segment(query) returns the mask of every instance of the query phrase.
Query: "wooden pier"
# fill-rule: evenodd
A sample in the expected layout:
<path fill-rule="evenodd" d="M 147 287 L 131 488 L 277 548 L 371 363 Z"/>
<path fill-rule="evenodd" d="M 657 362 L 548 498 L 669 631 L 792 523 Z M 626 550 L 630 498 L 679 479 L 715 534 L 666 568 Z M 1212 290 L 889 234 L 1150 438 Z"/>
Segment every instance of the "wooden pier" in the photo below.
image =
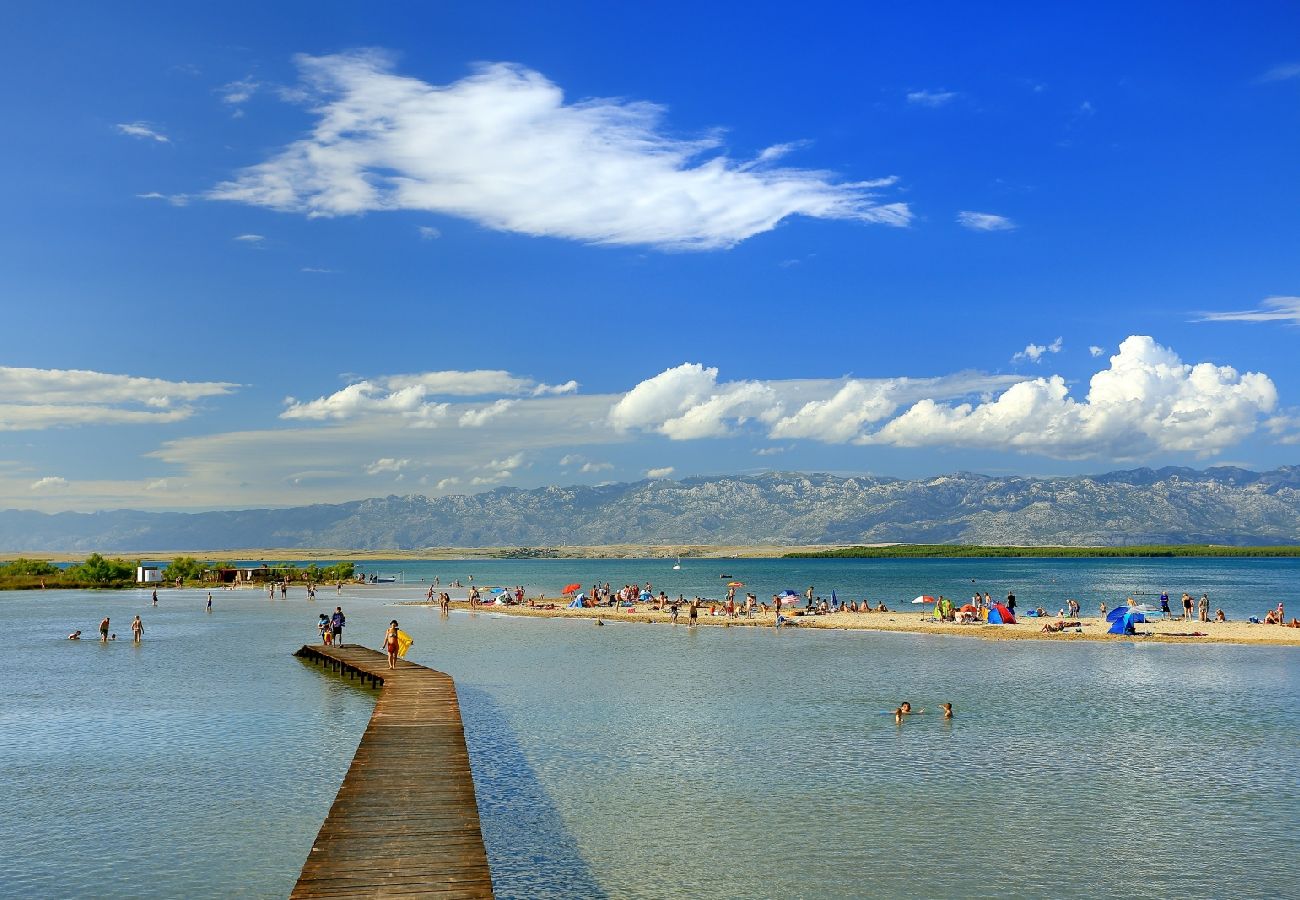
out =
<path fill-rule="evenodd" d="M 305 645 L 294 655 L 381 688 L 376 706 L 348 771 L 290 896 L 294 898 L 395 897 L 492 898 L 492 885 L 454 682 L 447 674 L 401 660 L 395 670 L 388 669 L 385 654 L 348 643 L 339 647 Z"/>

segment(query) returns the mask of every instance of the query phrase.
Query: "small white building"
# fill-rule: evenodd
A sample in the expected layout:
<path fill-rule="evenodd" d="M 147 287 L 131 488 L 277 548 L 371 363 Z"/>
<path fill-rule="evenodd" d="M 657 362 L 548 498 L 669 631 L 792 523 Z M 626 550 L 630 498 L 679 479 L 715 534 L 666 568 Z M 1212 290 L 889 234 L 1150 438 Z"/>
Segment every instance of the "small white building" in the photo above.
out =
<path fill-rule="evenodd" d="M 142 566 L 137 566 L 137 571 L 136 580 L 138 584 L 162 583 L 162 570 L 157 566 Z"/>

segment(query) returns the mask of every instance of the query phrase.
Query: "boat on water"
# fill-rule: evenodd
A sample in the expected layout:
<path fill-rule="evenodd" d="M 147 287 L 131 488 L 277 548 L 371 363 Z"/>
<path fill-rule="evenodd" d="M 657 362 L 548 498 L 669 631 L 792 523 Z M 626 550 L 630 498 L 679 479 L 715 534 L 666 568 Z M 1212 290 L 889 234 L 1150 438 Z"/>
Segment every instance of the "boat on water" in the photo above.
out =
<path fill-rule="evenodd" d="M 681 562 L 680 557 L 678 557 L 676 563 L 672 568 L 674 570 L 681 570 Z"/>

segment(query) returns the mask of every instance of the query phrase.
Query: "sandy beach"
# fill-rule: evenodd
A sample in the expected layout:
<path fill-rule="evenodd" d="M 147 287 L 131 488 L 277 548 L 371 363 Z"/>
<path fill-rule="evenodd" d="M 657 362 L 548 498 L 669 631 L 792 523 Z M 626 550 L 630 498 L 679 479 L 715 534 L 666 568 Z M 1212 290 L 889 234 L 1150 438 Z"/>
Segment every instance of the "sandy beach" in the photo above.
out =
<path fill-rule="evenodd" d="M 985 640 L 1122 641 L 1177 643 L 1219 643 L 1300 646 L 1300 628 L 1233 621 L 1223 623 L 1153 619 L 1138 627 L 1138 636 L 1108 635 L 1108 624 L 1098 617 L 1080 617 L 1081 628 L 1058 633 L 1044 633 L 1044 624 L 1057 622 L 1055 617 L 1021 619 L 1015 625 L 959 624 L 936 621 L 930 614 L 911 611 L 859 613 L 843 612 L 803 616 L 788 615 L 788 624 L 782 627 L 896 632 L 980 638 Z M 551 609 L 523 606 L 478 605 L 471 610 L 482 613 L 545 618 L 583 619 L 650 624 L 671 625 L 671 613 L 652 610 L 648 604 L 639 604 L 635 609 L 615 610 L 608 608 L 566 609 L 561 602 L 551 598 L 535 602 L 554 603 L 561 608 Z M 699 627 L 774 627 L 775 612 L 757 612 L 753 618 L 729 618 L 723 613 L 710 617 L 707 604 L 700 610 Z M 684 606 L 676 627 L 689 627 Z M 454 600 L 453 609 L 471 609 L 467 601 Z M 421 601 L 402 604 L 421 607 L 438 606 Z"/>

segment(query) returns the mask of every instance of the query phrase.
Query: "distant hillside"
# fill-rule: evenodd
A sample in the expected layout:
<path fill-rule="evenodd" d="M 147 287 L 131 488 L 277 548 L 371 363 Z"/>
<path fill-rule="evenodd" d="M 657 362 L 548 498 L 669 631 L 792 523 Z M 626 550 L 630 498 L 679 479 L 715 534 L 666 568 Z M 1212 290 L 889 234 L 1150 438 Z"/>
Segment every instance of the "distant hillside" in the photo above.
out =
<path fill-rule="evenodd" d="M 990 477 L 967 473 L 917 480 L 790 473 L 643 481 L 598 487 L 503 488 L 470 496 L 397 496 L 307 507 L 190 513 L 119 511 L 50 514 L 13 510 L 0 512 L 0 549 L 58 551 L 342 547 L 358 549 L 417 549 L 427 547 L 531 547 L 614 544 L 847 544 L 888 542 L 1088 546 L 1185 543 L 1241 545 L 1300 544 L 1300 467 L 1290 466 L 1261 474 L 1237 468 L 1133 470 L 1096 475 L 1052 478 Z"/>

